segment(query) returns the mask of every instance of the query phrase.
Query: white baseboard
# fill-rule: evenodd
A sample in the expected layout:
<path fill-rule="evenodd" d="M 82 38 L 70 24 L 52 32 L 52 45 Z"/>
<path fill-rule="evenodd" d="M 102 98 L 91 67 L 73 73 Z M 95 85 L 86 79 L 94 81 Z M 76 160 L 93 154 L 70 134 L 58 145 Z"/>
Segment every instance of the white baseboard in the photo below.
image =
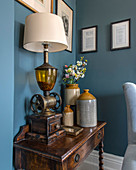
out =
<path fill-rule="evenodd" d="M 103 158 L 104 166 L 104 170 L 121 170 L 122 163 L 123 161 L 123 157 L 114 155 L 113 154 L 103 153 L 104 159 Z M 99 156 L 98 151 L 94 150 L 87 158 L 80 166 L 78 169 L 79 170 L 98 170 L 99 168 Z"/>

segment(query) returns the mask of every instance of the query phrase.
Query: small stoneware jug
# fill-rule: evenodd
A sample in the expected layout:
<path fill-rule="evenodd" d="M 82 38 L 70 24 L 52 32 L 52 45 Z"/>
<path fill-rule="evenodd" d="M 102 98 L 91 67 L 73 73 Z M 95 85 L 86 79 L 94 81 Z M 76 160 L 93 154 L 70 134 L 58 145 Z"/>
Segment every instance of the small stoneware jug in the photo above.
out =
<path fill-rule="evenodd" d="M 74 118 L 73 111 L 70 107 L 70 105 L 66 105 L 65 109 L 64 107 L 63 116 L 63 124 L 66 126 L 73 126 L 74 124 Z"/>
<path fill-rule="evenodd" d="M 77 106 L 77 124 L 82 127 L 93 127 L 97 125 L 97 103 L 96 99 L 93 95 L 89 93 L 89 89 L 85 89 L 84 91 L 85 92 L 81 94 L 77 100 L 76 104 Z"/>

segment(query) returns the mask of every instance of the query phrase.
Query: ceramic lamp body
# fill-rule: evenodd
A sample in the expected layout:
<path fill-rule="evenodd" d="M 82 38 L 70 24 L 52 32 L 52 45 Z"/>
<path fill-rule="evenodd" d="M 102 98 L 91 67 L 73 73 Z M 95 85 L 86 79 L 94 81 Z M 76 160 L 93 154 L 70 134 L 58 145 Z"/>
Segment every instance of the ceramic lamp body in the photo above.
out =
<path fill-rule="evenodd" d="M 97 125 L 97 102 L 95 97 L 89 93 L 87 92 L 83 92 L 85 93 L 81 94 L 79 98 L 78 98 L 76 103 L 77 107 L 77 124 L 82 127 L 93 127 Z"/>
<path fill-rule="evenodd" d="M 80 95 L 80 87 L 79 89 L 78 84 L 68 84 L 67 86 L 66 84 L 65 93 L 65 99 L 66 105 L 76 105 L 76 101 L 77 99 Z"/>

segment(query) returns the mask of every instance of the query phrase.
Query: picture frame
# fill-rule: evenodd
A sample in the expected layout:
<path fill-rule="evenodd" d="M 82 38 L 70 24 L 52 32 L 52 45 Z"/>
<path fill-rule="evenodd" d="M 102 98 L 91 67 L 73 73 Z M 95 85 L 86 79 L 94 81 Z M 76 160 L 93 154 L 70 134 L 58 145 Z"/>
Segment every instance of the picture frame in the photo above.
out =
<path fill-rule="evenodd" d="M 17 1 L 21 4 L 28 8 L 29 9 L 34 12 L 46 12 L 53 13 L 53 0 L 15 0 Z"/>
<path fill-rule="evenodd" d="M 98 25 L 84 28 L 81 29 L 81 53 L 96 52 L 97 50 L 97 34 L 98 26 L 96 26 Z"/>
<path fill-rule="evenodd" d="M 67 41 L 68 47 L 66 50 L 70 52 L 72 52 L 73 32 L 73 9 L 65 2 L 63 1 L 65 0 L 56 0 L 56 14 L 62 18 L 64 25 L 65 32 Z"/>
<path fill-rule="evenodd" d="M 111 23 L 110 27 L 111 31 L 111 50 L 117 50 L 130 48 L 130 19 L 126 19 L 126 20 L 119 21 Z"/>

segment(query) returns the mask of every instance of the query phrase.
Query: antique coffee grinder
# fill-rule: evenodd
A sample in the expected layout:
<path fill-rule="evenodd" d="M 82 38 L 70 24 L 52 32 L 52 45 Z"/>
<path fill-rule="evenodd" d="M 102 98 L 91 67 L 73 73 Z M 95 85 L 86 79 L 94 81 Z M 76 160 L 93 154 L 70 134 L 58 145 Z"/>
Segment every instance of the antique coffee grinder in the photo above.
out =
<path fill-rule="evenodd" d="M 56 110 L 60 107 L 62 103 L 61 97 L 59 94 L 52 92 L 54 93 L 50 93 L 50 92 L 53 88 L 55 84 L 57 76 L 57 69 L 49 64 L 48 61 L 48 46 L 47 44 L 43 44 L 44 48 L 44 63 L 40 66 L 35 69 L 36 77 L 37 82 L 40 88 L 43 92 L 43 96 L 39 94 L 36 94 L 32 96 L 30 103 L 31 103 L 31 107 L 32 111 L 36 114 L 38 114 L 46 116 L 54 115 L 56 113 L 54 111 Z M 51 110 L 49 109 L 53 109 Z"/>
<path fill-rule="evenodd" d="M 30 102 L 31 104 L 31 108 L 34 114 L 28 117 L 31 125 L 30 130 L 26 135 L 26 137 L 32 140 L 37 140 L 42 142 L 46 142 L 48 144 L 65 135 L 64 129 L 61 129 L 61 120 L 62 114 L 56 114 L 55 112 L 60 106 L 62 102 L 59 94 L 55 93 L 50 93 L 54 86 L 56 81 L 57 75 L 57 69 L 48 63 L 48 52 L 54 52 L 61 51 L 67 48 L 67 44 L 62 20 L 59 16 L 49 13 L 35 13 L 30 15 L 26 19 L 25 23 L 24 42 L 24 48 L 30 51 L 35 52 L 44 52 L 44 63 L 40 66 L 35 69 L 36 79 L 39 87 L 43 92 L 43 97 L 41 94 L 37 94 L 33 95 Z"/>

